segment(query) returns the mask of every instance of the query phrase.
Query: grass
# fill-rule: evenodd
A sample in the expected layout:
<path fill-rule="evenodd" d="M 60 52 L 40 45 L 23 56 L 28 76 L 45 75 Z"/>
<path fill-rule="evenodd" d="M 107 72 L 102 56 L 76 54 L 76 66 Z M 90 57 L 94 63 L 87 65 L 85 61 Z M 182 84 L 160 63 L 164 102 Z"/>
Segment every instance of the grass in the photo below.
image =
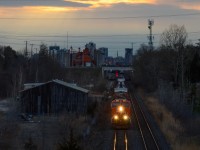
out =
<path fill-rule="evenodd" d="M 158 100 L 152 97 L 147 97 L 145 101 L 145 103 L 151 112 L 154 117 L 160 128 L 164 134 L 169 143 L 170 143 L 173 150 L 198 150 L 200 149 L 200 145 L 199 142 L 200 136 L 194 137 L 187 137 L 183 134 L 185 130 L 181 124 L 181 122 L 173 116 L 173 114 L 164 106 L 160 104 Z"/>

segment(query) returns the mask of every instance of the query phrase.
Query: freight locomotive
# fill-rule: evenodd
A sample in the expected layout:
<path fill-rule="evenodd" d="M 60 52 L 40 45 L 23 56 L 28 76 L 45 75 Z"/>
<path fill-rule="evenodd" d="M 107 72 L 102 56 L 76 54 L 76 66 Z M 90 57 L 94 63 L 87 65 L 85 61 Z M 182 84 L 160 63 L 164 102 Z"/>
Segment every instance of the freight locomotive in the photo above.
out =
<path fill-rule="evenodd" d="M 114 89 L 113 99 L 111 103 L 111 123 L 113 128 L 116 129 L 126 129 L 130 128 L 131 120 L 131 107 L 130 98 L 128 94 L 128 90 L 125 85 L 124 83 L 125 79 L 123 78 L 121 78 L 117 80 L 117 85 Z"/>

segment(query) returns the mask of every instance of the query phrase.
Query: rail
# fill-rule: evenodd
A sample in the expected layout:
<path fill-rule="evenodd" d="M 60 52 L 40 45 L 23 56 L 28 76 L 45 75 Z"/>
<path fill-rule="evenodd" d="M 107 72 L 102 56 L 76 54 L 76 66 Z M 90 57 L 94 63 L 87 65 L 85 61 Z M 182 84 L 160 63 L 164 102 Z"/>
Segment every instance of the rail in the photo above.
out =
<path fill-rule="evenodd" d="M 113 144 L 114 142 L 113 146 L 113 150 L 124 150 L 122 149 L 127 150 L 128 150 L 128 141 L 127 134 L 125 130 L 115 130 L 114 135 L 114 139 Z"/>
<path fill-rule="evenodd" d="M 144 112 L 143 111 L 138 101 L 139 101 L 137 97 L 136 97 L 133 92 L 131 96 L 130 94 L 132 107 L 136 118 L 136 119 L 141 135 L 144 147 L 145 150 L 160 150 L 159 146 L 154 134 L 153 134 L 150 124 L 148 122 Z M 128 87 L 130 88 L 128 89 L 134 89 L 132 88 Z"/>

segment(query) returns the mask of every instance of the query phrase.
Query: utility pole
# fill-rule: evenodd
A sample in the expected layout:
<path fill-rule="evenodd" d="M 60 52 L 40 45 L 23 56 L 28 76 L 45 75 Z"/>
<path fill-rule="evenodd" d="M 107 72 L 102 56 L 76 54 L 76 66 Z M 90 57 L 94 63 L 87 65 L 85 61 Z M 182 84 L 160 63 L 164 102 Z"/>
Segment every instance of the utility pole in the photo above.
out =
<path fill-rule="evenodd" d="M 68 31 L 67 33 L 67 51 L 68 49 Z"/>
<path fill-rule="evenodd" d="M 130 63 L 131 61 L 131 66 L 133 63 L 133 45 L 134 43 L 132 41 L 131 45 L 132 43 L 132 53 Z"/>
<path fill-rule="evenodd" d="M 133 50 L 133 45 L 134 43 L 133 42 L 131 43 L 132 47 L 132 52 Z"/>
<path fill-rule="evenodd" d="M 27 45 L 28 43 L 29 42 L 25 41 L 26 45 L 25 50 L 25 57 L 29 56 L 28 55 Z"/>
<path fill-rule="evenodd" d="M 33 45 L 35 44 L 30 44 L 31 46 L 31 56 L 32 58 L 32 53 Z"/>
<path fill-rule="evenodd" d="M 149 41 L 149 46 L 151 51 L 153 48 L 153 40 L 154 38 L 152 34 L 152 27 L 154 24 L 154 20 L 153 19 L 149 19 L 148 22 L 148 27 L 150 31 L 150 33 L 148 37 Z"/>

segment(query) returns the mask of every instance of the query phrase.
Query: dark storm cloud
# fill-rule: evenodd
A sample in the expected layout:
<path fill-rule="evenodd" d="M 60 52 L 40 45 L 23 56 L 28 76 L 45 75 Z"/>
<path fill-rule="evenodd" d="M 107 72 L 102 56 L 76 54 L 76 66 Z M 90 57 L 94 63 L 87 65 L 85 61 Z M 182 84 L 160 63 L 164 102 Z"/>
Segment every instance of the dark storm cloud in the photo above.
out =
<path fill-rule="evenodd" d="M 14 7 L 31 6 L 47 6 L 64 7 L 87 7 L 91 5 L 87 4 L 73 2 L 61 0 L 0 0 L 0 6 L 5 7 Z"/>

